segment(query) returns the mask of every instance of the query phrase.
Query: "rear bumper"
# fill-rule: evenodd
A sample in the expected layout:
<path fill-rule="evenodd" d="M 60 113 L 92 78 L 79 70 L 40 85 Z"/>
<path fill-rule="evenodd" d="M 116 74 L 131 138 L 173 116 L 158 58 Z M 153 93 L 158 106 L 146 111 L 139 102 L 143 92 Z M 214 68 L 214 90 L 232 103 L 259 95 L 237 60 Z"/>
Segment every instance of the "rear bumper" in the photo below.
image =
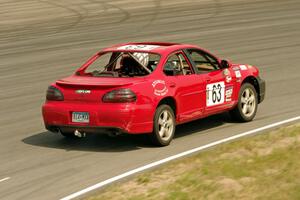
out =
<path fill-rule="evenodd" d="M 70 132 L 77 130 L 88 133 L 99 133 L 122 132 L 132 134 L 145 133 L 152 132 L 153 124 L 153 113 L 152 109 L 150 105 L 137 105 L 132 103 L 128 104 L 116 104 L 118 103 L 110 104 L 84 104 L 76 102 L 70 103 L 72 102 L 47 101 L 42 108 L 42 112 L 45 126 L 49 131 L 56 132 L 59 130 L 61 131 Z M 89 112 L 89 123 L 80 123 L 72 122 L 72 112 Z"/>
<path fill-rule="evenodd" d="M 50 131 L 52 132 L 59 133 L 57 132 L 70 133 L 74 133 L 76 130 L 82 133 L 91 134 L 95 133 L 100 134 L 112 134 L 125 133 L 123 132 L 125 131 L 115 127 L 107 127 L 83 126 L 65 125 L 46 125 L 45 123 L 45 128 Z"/>
<path fill-rule="evenodd" d="M 257 77 L 257 79 L 259 87 L 258 102 L 259 103 L 260 103 L 264 100 L 265 96 L 266 88 L 266 84 L 264 80 L 259 77 Z"/>

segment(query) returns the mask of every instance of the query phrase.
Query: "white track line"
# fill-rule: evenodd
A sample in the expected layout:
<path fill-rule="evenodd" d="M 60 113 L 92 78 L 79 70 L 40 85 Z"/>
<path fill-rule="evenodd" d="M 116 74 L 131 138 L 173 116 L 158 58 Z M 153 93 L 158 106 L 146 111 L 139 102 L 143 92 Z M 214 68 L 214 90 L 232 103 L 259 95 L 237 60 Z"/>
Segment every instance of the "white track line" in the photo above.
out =
<path fill-rule="evenodd" d="M 173 160 L 177 159 L 202 150 L 212 147 L 219 144 L 227 142 L 232 140 L 259 132 L 268 129 L 298 120 L 300 120 L 300 116 L 299 116 L 292 118 L 278 122 L 268 125 L 249 131 L 225 138 L 205 145 L 189 150 L 183 152 L 166 158 L 149 164 L 143 166 L 129 171 L 119 175 L 98 183 L 82 190 L 65 197 L 60 200 L 70 200 L 74 198 L 78 197 L 93 190 L 98 189 L 104 186 L 124 178 L 137 173 Z"/>
<path fill-rule="evenodd" d="M 5 177 L 7 178 L 0 179 L 0 182 L 2 182 L 10 179 L 10 177 Z"/>

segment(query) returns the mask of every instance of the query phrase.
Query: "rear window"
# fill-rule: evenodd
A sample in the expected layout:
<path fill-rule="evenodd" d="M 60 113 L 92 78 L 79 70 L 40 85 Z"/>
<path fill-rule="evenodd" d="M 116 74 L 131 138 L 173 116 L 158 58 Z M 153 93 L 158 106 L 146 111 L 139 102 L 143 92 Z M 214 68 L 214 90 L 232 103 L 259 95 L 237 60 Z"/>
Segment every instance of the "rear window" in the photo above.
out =
<path fill-rule="evenodd" d="M 152 73 L 156 68 L 158 64 L 160 59 L 160 55 L 152 53 L 140 52 L 105 52 L 107 53 L 100 54 L 84 71 L 83 75 L 87 75 L 97 77 L 127 77 L 144 76 Z"/>

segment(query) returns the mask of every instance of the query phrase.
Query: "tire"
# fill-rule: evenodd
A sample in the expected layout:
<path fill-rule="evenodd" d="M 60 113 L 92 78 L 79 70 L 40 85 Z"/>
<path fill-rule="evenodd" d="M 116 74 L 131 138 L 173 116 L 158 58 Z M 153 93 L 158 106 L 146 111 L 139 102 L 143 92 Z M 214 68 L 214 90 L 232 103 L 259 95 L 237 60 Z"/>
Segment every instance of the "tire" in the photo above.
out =
<path fill-rule="evenodd" d="M 247 122 L 252 121 L 255 116 L 257 111 L 258 103 L 257 93 L 253 85 L 248 83 L 246 83 L 242 85 L 239 92 L 238 103 L 234 109 L 230 111 L 230 114 L 232 118 L 238 121 L 243 122 Z"/>
<path fill-rule="evenodd" d="M 174 136 L 175 130 L 176 125 L 174 112 L 169 105 L 160 105 L 156 110 L 153 123 L 153 131 L 151 135 L 150 134 L 153 143 L 158 146 L 165 146 L 169 145 L 172 140 Z"/>

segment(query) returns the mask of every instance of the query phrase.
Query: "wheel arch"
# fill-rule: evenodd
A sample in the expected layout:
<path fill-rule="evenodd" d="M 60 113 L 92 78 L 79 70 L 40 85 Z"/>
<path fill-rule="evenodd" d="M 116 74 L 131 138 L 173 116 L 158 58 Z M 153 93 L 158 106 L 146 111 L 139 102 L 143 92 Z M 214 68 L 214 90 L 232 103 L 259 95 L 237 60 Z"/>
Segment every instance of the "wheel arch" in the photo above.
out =
<path fill-rule="evenodd" d="M 258 102 L 259 104 L 261 101 L 261 99 L 259 93 L 260 95 L 260 88 L 257 78 L 253 76 L 249 76 L 247 77 L 243 80 L 241 85 L 246 84 L 244 83 L 248 83 L 254 86 L 255 89 L 257 94 Z"/>
<path fill-rule="evenodd" d="M 177 106 L 175 98 L 174 98 L 170 96 L 167 97 L 164 97 L 164 98 L 160 100 L 156 108 L 160 107 L 159 106 L 164 104 L 170 106 L 174 113 L 176 119 L 177 113 Z"/>

